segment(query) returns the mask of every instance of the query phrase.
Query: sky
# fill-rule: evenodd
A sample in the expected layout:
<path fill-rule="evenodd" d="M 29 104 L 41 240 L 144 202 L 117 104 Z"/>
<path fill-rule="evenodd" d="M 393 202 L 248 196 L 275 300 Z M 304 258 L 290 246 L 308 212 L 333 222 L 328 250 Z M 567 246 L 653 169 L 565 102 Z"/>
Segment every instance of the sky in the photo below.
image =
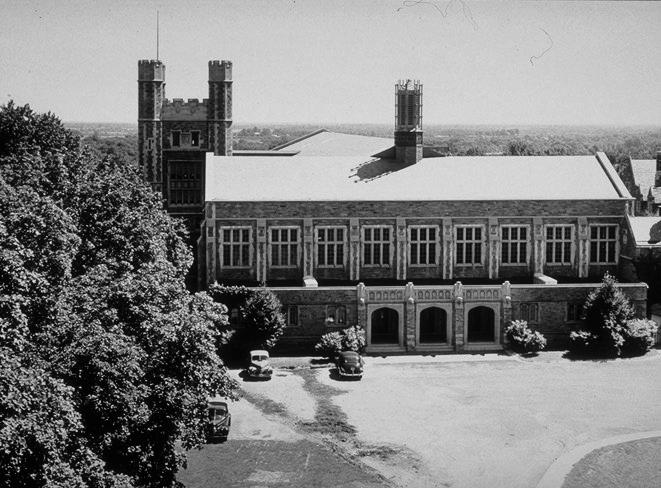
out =
<path fill-rule="evenodd" d="M 210 0 L 204 1 L 70 0 L 0 0 L 0 105 L 12 99 L 40 111 L 52 111 L 64 121 L 99 122 L 137 122 L 137 61 L 156 57 L 156 10 L 160 16 L 160 58 L 166 65 L 166 98 L 207 98 L 207 61 L 213 58 L 233 61 L 234 121 L 238 123 L 311 123 L 315 124 L 368 123 L 394 123 L 394 83 L 399 79 L 418 79 L 424 84 L 423 111 L 425 124 L 482 124 L 661 125 L 661 2 L 521 2 L 357 0 Z"/>

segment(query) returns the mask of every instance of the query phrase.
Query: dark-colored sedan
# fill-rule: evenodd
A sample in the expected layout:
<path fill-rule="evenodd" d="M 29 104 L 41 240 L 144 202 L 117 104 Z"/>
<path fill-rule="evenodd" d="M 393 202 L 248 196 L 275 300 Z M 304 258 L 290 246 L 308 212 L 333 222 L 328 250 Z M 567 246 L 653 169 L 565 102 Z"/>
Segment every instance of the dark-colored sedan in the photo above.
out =
<path fill-rule="evenodd" d="M 360 354 L 352 351 L 344 351 L 339 354 L 336 360 L 336 364 L 339 376 L 342 378 L 354 378 L 359 379 L 363 376 L 364 362 Z"/>
<path fill-rule="evenodd" d="M 231 418 L 226 401 L 213 398 L 208 400 L 208 413 L 207 438 L 209 441 L 218 440 L 226 440 L 231 426 Z"/>

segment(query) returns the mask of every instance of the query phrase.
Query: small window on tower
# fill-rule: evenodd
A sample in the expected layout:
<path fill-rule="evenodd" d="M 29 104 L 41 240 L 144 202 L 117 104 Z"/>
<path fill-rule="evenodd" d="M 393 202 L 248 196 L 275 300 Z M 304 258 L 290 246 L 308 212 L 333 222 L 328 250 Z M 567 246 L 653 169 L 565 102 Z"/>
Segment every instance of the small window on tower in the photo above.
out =
<path fill-rule="evenodd" d="M 191 146 L 195 147 L 199 147 L 200 143 L 200 132 L 198 131 L 192 131 L 191 134 Z"/>
<path fill-rule="evenodd" d="M 153 150 L 154 146 L 154 139 L 152 138 L 148 138 L 147 142 L 148 148 L 148 150 Z"/>
<path fill-rule="evenodd" d="M 179 147 L 181 143 L 181 132 L 179 131 L 172 131 L 171 135 L 172 137 L 172 147 Z"/>
<path fill-rule="evenodd" d="M 181 135 L 181 146 L 184 147 L 190 147 L 191 145 L 191 136 L 190 132 L 183 132 Z"/>

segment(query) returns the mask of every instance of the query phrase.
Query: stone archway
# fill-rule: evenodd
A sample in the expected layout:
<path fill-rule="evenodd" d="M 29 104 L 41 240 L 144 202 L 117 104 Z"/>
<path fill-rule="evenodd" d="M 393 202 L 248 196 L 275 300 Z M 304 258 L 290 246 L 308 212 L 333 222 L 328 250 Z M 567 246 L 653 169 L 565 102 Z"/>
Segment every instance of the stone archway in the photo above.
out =
<path fill-rule="evenodd" d="M 443 309 L 439 307 L 428 307 L 420 312 L 419 323 L 419 343 L 448 343 L 447 330 L 447 312 Z"/>
<path fill-rule="evenodd" d="M 371 317 L 371 344 L 399 344 L 399 313 L 392 308 L 382 307 L 372 312 Z"/>
<path fill-rule="evenodd" d="M 467 324 L 467 339 L 468 343 L 475 342 L 495 342 L 495 313 L 492 308 L 484 306 L 478 306 L 469 310 Z"/>

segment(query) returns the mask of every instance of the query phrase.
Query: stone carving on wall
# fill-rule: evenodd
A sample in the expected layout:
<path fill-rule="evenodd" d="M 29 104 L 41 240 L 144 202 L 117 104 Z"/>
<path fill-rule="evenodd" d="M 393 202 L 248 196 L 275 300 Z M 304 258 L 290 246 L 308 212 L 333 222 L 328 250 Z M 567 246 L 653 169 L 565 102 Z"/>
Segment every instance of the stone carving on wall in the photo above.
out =
<path fill-rule="evenodd" d="M 458 280 L 454 285 L 453 294 L 454 298 L 457 303 L 462 303 L 464 298 L 463 287 L 462 283 Z"/>
<path fill-rule="evenodd" d="M 589 228 L 587 218 L 581 216 L 578 220 L 578 233 L 579 239 L 588 239 L 589 235 Z"/>
<path fill-rule="evenodd" d="M 405 287 L 405 299 L 411 303 L 414 303 L 415 299 L 415 288 L 413 283 L 412 282 L 408 282 Z"/>
<path fill-rule="evenodd" d="M 404 301 L 403 289 L 395 290 L 381 290 L 377 289 L 375 290 L 369 290 L 367 293 L 367 297 L 370 302 L 389 301 L 389 302 L 396 301 Z"/>
<path fill-rule="evenodd" d="M 358 302 L 360 305 L 364 305 L 366 301 L 367 297 L 366 288 L 365 286 L 362 282 L 357 284 L 357 298 Z"/>
<path fill-rule="evenodd" d="M 511 307 L 511 284 L 509 281 L 505 281 L 501 286 L 501 294 L 504 304 L 505 307 Z"/>
<path fill-rule="evenodd" d="M 416 293 L 415 293 L 417 301 L 451 301 L 452 299 L 453 287 L 444 287 L 442 288 L 424 289 L 420 289 L 416 288 Z"/>

